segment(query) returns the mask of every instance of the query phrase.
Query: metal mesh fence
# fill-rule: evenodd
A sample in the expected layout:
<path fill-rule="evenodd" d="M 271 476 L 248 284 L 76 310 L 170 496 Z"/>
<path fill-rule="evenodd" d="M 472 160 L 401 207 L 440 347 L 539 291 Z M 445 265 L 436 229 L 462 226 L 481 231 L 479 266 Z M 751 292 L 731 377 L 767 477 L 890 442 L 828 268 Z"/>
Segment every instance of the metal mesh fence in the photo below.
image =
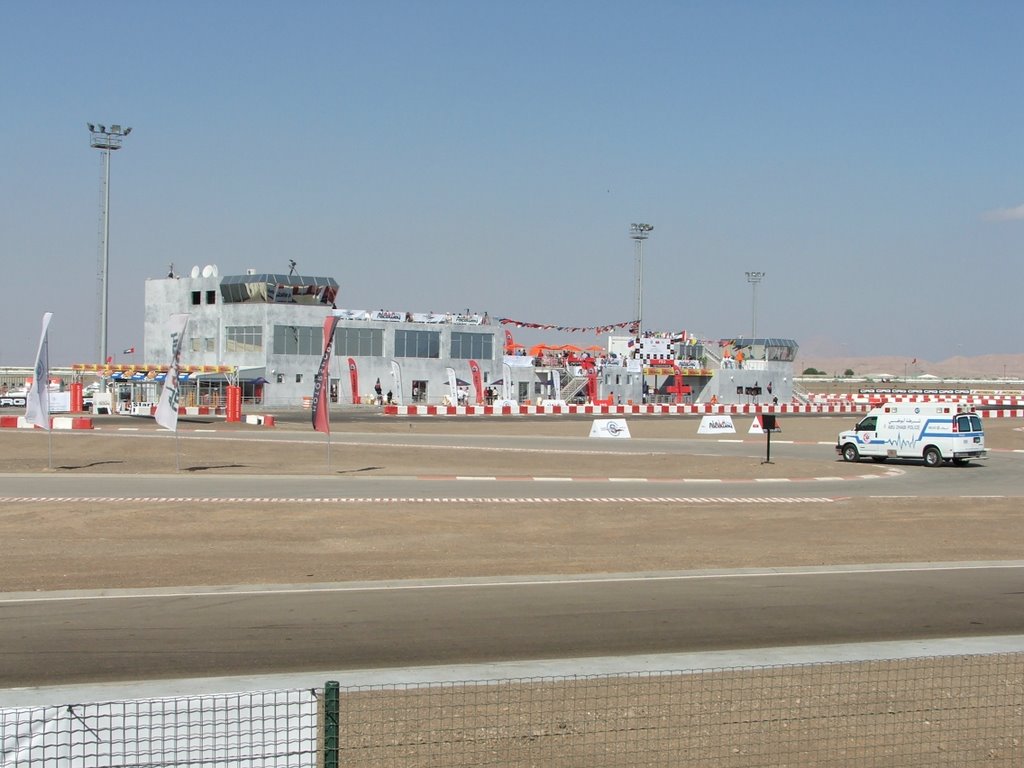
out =
<path fill-rule="evenodd" d="M 1024 655 L 1016 654 L 936 658 L 606 676 L 536 678 L 443 684 L 342 688 L 339 763 L 344 766 L 476 766 L 585 768 L 638 766 L 797 767 L 1019 766 L 1024 764 Z"/>
<path fill-rule="evenodd" d="M 102 768 L 176 766 L 245 766 L 253 768 L 311 768 L 317 765 L 320 693 L 311 689 L 187 697 L 0 710 L 0 768 Z"/>
<path fill-rule="evenodd" d="M 845 768 L 905 768 L 1024 765 L 1024 653 L 1015 653 L 608 675 L 544 677 L 443 683 L 341 687 L 335 715 L 333 683 L 325 706 L 323 690 L 296 690 L 0 710 L 0 768 L 153 766 L 298 767 L 330 765 L 388 768 L 487 766 L 581 768 L 663 766 Z"/>

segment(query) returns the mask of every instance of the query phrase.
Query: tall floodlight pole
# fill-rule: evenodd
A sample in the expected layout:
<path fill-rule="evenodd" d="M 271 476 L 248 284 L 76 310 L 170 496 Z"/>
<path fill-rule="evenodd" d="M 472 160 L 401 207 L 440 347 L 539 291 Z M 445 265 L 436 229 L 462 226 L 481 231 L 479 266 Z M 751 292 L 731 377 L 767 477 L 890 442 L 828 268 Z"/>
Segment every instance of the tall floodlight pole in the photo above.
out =
<path fill-rule="evenodd" d="M 107 358 L 108 316 L 109 289 L 108 284 L 109 256 L 110 160 L 110 153 L 121 148 L 122 141 L 133 129 L 114 124 L 109 127 L 100 124 L 86 123 L 90 133 L 90 147 L 101 150 L 103 157 L 103 217 L 102 254 L 100 274 L 100 319 L 99 342 L 99 361 L 106 364 Z"/>
<path fill-rule="evenodd" d="M 752 285 L 752 324 L 751 339 L 756 338 L 757 322 L 757 289 L 758 285 L 765 276 L 766 272 L 756 271 L 746 271 L 746 280 Z"/>
<path fill-rule="evenodd" d="M 630 228 L 630 237 L 635 241 L 636 261 L 636 302 L 635 317 L 637 324 L 637 336 L 642 337 L 643 289 L 643 243 L 654 229 L 652 225 L 644 223 L 631 223 Z"/>

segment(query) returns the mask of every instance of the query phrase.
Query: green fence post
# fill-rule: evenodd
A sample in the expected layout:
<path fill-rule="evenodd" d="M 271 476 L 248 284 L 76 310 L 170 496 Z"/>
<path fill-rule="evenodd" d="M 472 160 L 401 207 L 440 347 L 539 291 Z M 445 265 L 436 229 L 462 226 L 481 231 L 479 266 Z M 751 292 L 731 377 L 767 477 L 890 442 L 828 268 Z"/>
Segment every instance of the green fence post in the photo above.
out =
<path fill-rule="evenodd" d="M 323 768 L 339 768 L 339 722 L 340 700 L 340 684 L 336 681 L 327 681 L 325 685 L 325 707 L 323 749 Z"/>

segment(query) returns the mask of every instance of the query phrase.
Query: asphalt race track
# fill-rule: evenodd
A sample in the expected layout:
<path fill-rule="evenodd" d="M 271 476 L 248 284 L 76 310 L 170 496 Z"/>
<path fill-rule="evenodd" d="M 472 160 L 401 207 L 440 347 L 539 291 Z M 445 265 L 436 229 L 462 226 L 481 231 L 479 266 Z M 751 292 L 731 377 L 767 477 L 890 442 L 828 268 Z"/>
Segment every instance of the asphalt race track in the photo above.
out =
<path fill-rule="evenodd" d="M 172 677 L 197 677 L 325 669 L 349 669 L 527 659 L 669 652 L 1024 633 L 1024 563 L 989 566 L 709 575 L 661 576 L 470 583 L 377 585 L 231 592 L 180 591 L 166 594 L 63 596 L 57 598 L 7 597 L 1 602 L 0 645 L 4 662 L 0 687 Z"/>
<path fill-rule="evenodd" d="M 952 562 L 893 562 L 888 565 L 820 564 L 766 568 L 754 561 L 743 569 L 626 573 L 531 574 L 500 578 L 461 573 L 454 577 L 345 583 L 215 585 L 0 592 L 0 687 L 103 681 L 654 653 L 1024 633 L 1024 564 L 1011 557 L 988 558 L 966 549 Z M 661 477 L 558 472 L 559 462 L 567 454 L 598 462 L 610 456 L 702 457 L 711 463 L 758 459 L 764 447 L 759 438 L 739 435 L 733 440 L 651 437 L 601 442 L 563 435 L 501 435 L 501 425 L 465 432 L 387 422 L 390 433 L 375 432 L 372 420 L 331 435 L 334 467 L 318 473 L 258 474 L 157 472 L 99 474 L 75 463 L 74 471 L 12 472 L 0 476 L 0 525 L 31 504 L 59 509 L 91 504 L 212 505 L 293 504 L 328 506 L 458 502 L 486 514 L 502 503 L 543 504 L 568 516 L 582 507 L 638 500 L 676 505 L 769 503 L 821 515 L 842 498 L 883 506 L 887 499 L 965 507 L 979 499 L 998 500 L 1012 516 L 1020 506 L 1020 460 L 1013 433 L 985 464 L 932 470 L 910 463 L 841 465 L 828 443 L 812 434 L 773 444 L 778 463 L 822 468 L 798 475 Z M 323 436 L 305 432 L 292 429 L 180 434 L 185 447 L 222 440 L 223 452 L 241 442 L 291 452 L 304 443 L 322 447 Z M 350 472 L 353 457 L 400 445 L 403 451 L 451 454 L 448 471 Z M 144 425 L 109 423 L 105 433 L 128 456 L 144 449 L 167 453 L 175 438 Z M 538 460 L 537 469 L 507 477 L 493 470 L 462 473 L 464 457 L 508 456 L 517 451 Z M 1008 530 L 1005 552 L 1016 549 Z M 167 531 L 168 547 L 173 550 L 174 531 Z"/>

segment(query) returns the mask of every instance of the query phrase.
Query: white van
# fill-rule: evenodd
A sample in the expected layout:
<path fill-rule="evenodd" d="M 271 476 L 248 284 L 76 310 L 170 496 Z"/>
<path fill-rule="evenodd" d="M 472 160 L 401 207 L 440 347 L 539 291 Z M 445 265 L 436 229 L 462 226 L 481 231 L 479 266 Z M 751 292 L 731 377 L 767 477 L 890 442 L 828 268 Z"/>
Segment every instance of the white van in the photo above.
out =
<path fill-rule="evenodd" d="M 982 421 L 978 414 L 969 406 L 953 403 L 903 403 L 897 404 L 885 404 L 873 409 L 859 421 L 854 429 L 840 433 L 837 440 L 836 451 L 845 461 L 854 462 L 866 455 L 879 463 L 891 458 L 922 458 L 926 466 L 935 467 L 947 460 L 957 465 L 967 464 L 970 459 L 987 459 Z"/>

